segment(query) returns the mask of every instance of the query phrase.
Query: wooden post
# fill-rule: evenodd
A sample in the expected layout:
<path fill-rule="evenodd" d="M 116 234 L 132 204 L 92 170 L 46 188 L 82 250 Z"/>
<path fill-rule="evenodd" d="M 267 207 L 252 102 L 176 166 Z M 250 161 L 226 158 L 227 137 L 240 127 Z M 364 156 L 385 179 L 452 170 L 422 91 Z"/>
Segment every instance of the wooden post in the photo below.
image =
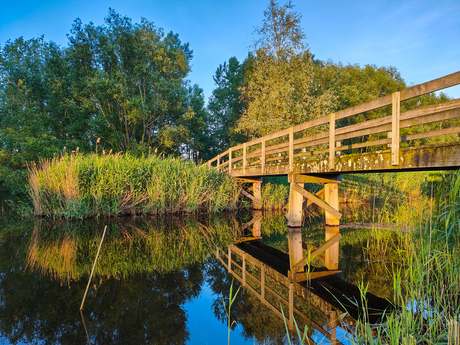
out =
<path fill-rule="evenodd" d="M 252 213 L 254 221 L 253 225 L 252 232 L 253 237 L 261 237 L 261 227 L 262 211 L 260 210 L 253 210 Z"/>
<path fill-rule="evenodd" d="M 294 329 L 294 285 L 291 281 L 289 284 L 289 327 L 291 330 Z"/>
<path fill-rule="evenodd" d="M 290 127 L 289 130 L 289 168 L 291 172 L 294 170 L 294 140 L 293 131 L 293 127 Z"/>
<path fill-rule="evenodd" d="M 392 154 L 392 165 L 399 165 L 399 156 L 400 134 L 400 92 L 396 92 L 392 94 L 392 148 L 391 146 Z"/>
<path fill-rule="evenodd" d="M 217 170 L 220 171 L 220 154 L 217 158 Z"/>
<path fill-rule="evenodd" d="M 230 175 L 232 168 L 232 150 L 230 147 L 229 152 L 229 167 L 228 169 Z"/>
<path fill-rule="evenodd" d="M 245 251 L 242 255 L 242 271 L 243 287 L 246 286 L 246 255 Z"/>
<path fill-rule="evenodd" d="M 262 206 L 262 202 L 260 202 L 261 198 L 261 191 L 262 181 L 258 181 L 253 183 L 253 196 L 258 199 L 257 200 L 253 200 L 253 206 L 252 206 L 254 210 L 261 210 L 263 205 Z"/>
<path fill-rule="evenodd" d="M 261 270 L 261 298 L 263 302 L 265 299 L 265 264 L 262 263 Z"/>
<path fill-rule="evenodd" d="M 289 197 L 288 212 L 287 217 L 288 221 L 287 226 L 290 227 L 301 227 L 302 223 L 302 215 L 303 199 L 303 195 L 296 190 L 294 186 L 296 183 L 294 180 L 294 176 L 290 174 L 290 192 Z M 297 184 L 303 188 L 305 183 L 300 183 L 302 184 Z"/>
<path fill-rule="evenodd" d="M 330 270 L 337 270 L 339 261 L 339 241 L 327 249 L 325 251 L 325 266 Z M 326 219 L 326 231 L 325 240 L 327 241 L 338 234 L 340 233 L 339 229 L 340 219 L 337 217 L 326 211 L 325 213 Z M 325 201 L 332 207 L 337 210 L 339 209 L 338 188 L 338 183 L 325 183 Z"/>
<path fill-rule="evenodd" d="M 228 251 L 228 272 L 231 272 L 231 249 L 229 246 Z"/>
<path fill-rule="evenodd" d="M 331 340 L 330 338 L 331 344 L 331 345 L 335 345 L 342 344 L 338 341 L 337 336 L 337 328 L 339 325 L 337 313 L 336 311 L 331 311 L 330 314 L 330 318 L 332 318 L 332 321 L 330 322 L 331 332 L 330 330 L 331 336 Z"/>
<path fill-rule="evenodd" d="M 289 228 L 286 236 L 288 240 L 289 260 L 290 266 L 291 271 L 293 267 L 303 259 L 303 252 L 302 241 L 301 228 Z M 294 274 L 298 272 L 304 272 L 304 269 L 301 269 L 295 272 L 291 272 Z"/>
<path fill-rule="evenodd" d="M 262 139 L 261 156 L 261 162 L 262 174 L 265 174 L 265 170 L 266 156 L 265 158 L 266 152 L 266 144 L 264 136 Z"/>
<path fill-rule="evenodd" d="M 246 172 L 246 168 L 247 164 L 246 157 L 246 143 L 244 143 L 243 146 L 243 173 L 245 176 Z"/>
<path fill-rule="evenodd" d="M 329 169 L 334 171 L 335 167 L 335 113 L 331 113 L 330 115 L 329 142 Z"/>

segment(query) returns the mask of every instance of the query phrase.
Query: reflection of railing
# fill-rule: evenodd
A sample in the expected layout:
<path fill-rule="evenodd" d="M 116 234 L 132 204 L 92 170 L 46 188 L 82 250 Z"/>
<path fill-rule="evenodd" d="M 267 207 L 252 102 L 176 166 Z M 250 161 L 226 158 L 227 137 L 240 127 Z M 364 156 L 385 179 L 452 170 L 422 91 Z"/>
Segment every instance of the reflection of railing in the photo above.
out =
<path fill-rule="evenodd" d="M 301 320 L 311 328 L 322 334 L 326 338 L 333 344 L 343 344 L 336 339 L 336 328 L 339 324 L 338 319 L 338 314 L 335 308 L 327 302 L 311 293 L 307 288 L 297 283 L 291 281 L 284 275 L 250 255 L 241 249 L 234 245 L 230 245 L 227 254 L 217 249 L 216 257 L 241 284 L 255 296 L 276 315 L 281 319 L 285 320 L 290 330 L 294 330 L 294 317 L 297 321 Z M 298 296 L 305 304 L 306 300 L 312 306 L 316 307 L 327 318 L 326 323 L 330 328 L 330 332 L 326 331 L 323 326 L 318 324 L 306 315 L 302 311 L 295 307 L 295 296 Z M 248 265 L 258 271 L 260 278 L 255 276 L 254 269 L 251 274 L 248 269 Z M 268 280 L 274 281 L 276 286 L 268 287 Z M 282 303 L 283 312 L 276 306 L 276 302 Z M 275 290 L 284 290 L 284 293 Z"/>
<path fill-rule="evenodd" d="M 460 71 L 447 76 L 394 93 L 332 114 L 291 127 L 231 148 L 208 161 L 207 165 L 230 172 L 235 171 L 234 176 L 276 174 L 294 170 L 295 159 L 300 159 L 304 160 L 309 156 L 323 159 L 328 157 L 328 169 L 335 170 L 335 156 L 344 150 L 348 150 L 391 145 L 391 165 L 398 166 L 400 162 L 399 153 L 400 143 L 420 139 L 424 139 L 432 137 L 460 133 L 460 126 L 431 129 L 421 128 L 417 133 L 400 136 L 400 129 L 429 124 L 460 118 L 460 99 L 453 100 L 445 103 L 427 106 L 400 113 L 400 105 L 403 101 L 449 87 L 460 84 Z M 374 119 L 339 128 L 336 121 L 388 106 L 391 106 L 392 115 Z M 340 146 L 344 140 L 349 140 L 350 144 Z M 356 139 L 365 137 L 360 143 L 355 143 Z M 286 166 L 284 170 L 277 169 L 279 165 Z"/>

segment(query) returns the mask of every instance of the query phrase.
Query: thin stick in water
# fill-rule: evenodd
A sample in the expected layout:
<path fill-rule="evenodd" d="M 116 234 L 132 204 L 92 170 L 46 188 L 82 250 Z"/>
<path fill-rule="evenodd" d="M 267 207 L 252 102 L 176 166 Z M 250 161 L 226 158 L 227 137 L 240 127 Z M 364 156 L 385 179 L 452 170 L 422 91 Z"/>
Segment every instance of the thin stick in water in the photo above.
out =
<path fill-rule="evenodd" d="M 104 231 L 102 237 L 93 265 L 92 269 L 84 295 L 82 301 L 80 308 L 81 311 L 83 308 L 87 293 L 91 282 L 94 271 L 98 258 L 101 247 L 103 242 L 107 227 L 107 224 L 104 229 Z"/>

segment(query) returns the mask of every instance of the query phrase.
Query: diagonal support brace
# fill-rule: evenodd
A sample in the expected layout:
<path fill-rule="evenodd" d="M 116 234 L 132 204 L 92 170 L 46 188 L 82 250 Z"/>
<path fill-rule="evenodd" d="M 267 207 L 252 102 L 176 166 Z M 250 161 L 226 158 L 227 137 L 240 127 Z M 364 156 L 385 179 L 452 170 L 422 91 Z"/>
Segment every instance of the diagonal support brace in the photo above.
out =
<path fill-rule="evenodd" d="M 290 271 L 293 273 L 295 273 L 300 270 L 308 264 L 312 260 L 317 256 L 318 256 L 327 249 L 329 248 L 336 243 L 342 238 L 341 234 L 339 233 L 327 241 L 325 243 L 315 250 L 311 252 L 309 256 L 304 258 L 292 267 Z"/>
<path fill-rule="evenodd" d="M 307 199 L 314 203 L 337 218 L 341 218 L 342 214 L 337 210 L 335 209 L 325 202 L 317 197 L 317 196 L 307 191 L 306 190 L 295 183 L 292 183 L 292 188 L 294 189 L 301 194 Z"/>

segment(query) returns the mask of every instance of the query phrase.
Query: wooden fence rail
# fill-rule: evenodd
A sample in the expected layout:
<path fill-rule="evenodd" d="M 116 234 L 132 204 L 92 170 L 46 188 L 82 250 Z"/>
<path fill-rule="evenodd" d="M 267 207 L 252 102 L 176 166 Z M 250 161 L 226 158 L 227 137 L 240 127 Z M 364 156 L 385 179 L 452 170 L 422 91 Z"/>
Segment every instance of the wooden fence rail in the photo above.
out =
<path fill-rule="evenodd" d="M 257 168 L 262 176 L 266 174 L 267 166 L 284 164 L 292 171 L 296 163 L 312 158 L 328 158 L 329 168 L 332 172 L 335 167 L 335 156 L 350 153 L 357 149 L 375 150 L 381 148 L 391 148 L 391 165 L 396 166 L 400 164 L 399 153 L 401 143 L 408 147 L 417 145 L 414 141 L 435 137 L 460 133 L 460 120 L 454 120 L 460 118 L 460 99 L 401 112 L 401 102 L 449 87 L 460 84 L 460 71 L 447 76 L 402 90 L 398 92 L 294 126 L 230 148 L 207 162 L 208 166 L 231 173 L 237 170 L 239 175 L 245 175 L 249 168 Z M 349 125 L 341 120 L 370 111 L 384 108 L 391 107 L 391 114 L 362 122 Z M 439 123 L 436 129 L 425 125 Z M 447 126 L 442 125 L 444 121 L 449 121 Z"/>

